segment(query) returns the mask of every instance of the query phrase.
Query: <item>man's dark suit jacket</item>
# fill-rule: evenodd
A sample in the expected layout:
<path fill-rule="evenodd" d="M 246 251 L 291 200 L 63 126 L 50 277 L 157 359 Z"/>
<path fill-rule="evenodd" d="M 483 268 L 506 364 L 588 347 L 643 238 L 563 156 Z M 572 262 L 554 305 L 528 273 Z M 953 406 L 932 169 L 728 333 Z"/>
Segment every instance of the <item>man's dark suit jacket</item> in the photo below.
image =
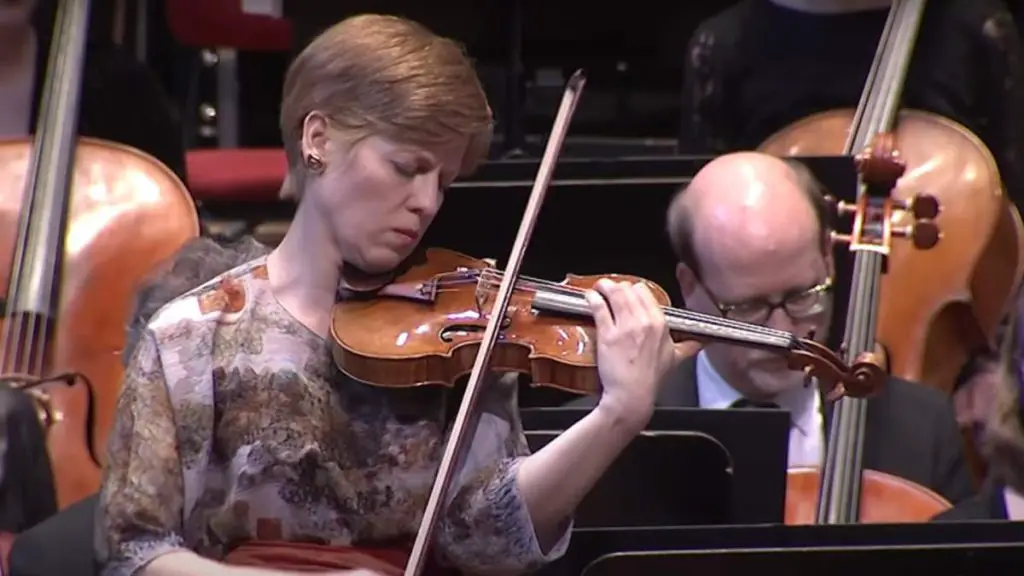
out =
<path fill-rule="evenodd" d="M 865 468 L 895 475 L 930 488 L 954 503 L 970 497 L 974 492 L 951 399 L 936 389 L 891 377 L 884 390 L 869 400 L 867 416 L 864 461 Z M 657 407 L 699 407 L 695 357 L 682 362 L 675 374 L 663 388 L 657 400 Z M 830 429 L 833 404 L 823 400 L 826 432 Z M 592 396 L 571 401 L 567 406 L 592 406 L 597 402 Z"/>
<path fill-rule="evenodd" d="M 936 516 L 933 521 L 944 522 L 999 520 L 1008 520 L 1008 513 L 1003 492 L 1003 485 L 989 478 L 978 493 L 958 503 L 952 508 Z"/>

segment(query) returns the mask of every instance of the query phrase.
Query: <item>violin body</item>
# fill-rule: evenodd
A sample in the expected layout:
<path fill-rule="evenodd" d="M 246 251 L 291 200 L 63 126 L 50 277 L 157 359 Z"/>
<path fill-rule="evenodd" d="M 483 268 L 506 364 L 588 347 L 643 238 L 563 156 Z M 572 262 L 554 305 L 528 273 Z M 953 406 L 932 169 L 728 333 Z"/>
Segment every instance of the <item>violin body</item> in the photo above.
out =
<path fill-rule="evenodd" d="M 1019 214 L 1006 197 L 995 160 L 982 142 L 965 127 L 938 115 L 914 110 L 901 110 L 894 131 L 896 149 L 907 167 L 892 196 L 907 201 L 922 193 L 936 198 L 942 210 L 936 219 L 942 239 L 929 250 L 917 250 L 910 241 L 893 242 L 882 279 L 878 321 L 878 338 L 888 353 L 891 374 L 952 392 L 957 375 L 973 353 L 991 348 L 997 326 L 1013 300 L 1022 278 L 1022 228 Z M 855 111 L 846 109 L 812 115 L 771 136 L 759 150 L 779 156 L 841 156 Z M 894 216 L 894 227 L 909 224 L 912 216 L 906 210 Z"/>
<path fill-rule="evenodd" d="M 889 474 L 872 470 L 865 470 L 862 475 L 862 491 L 860 497 L 860 523 L 906 523 L 927 522 L 937 514 L 951 508 L 951 504 L 937 493 L 917 484 Z M 790 469 L 787 474 L 785 509 L 785 524 L 790 525 L 816 525 L 818 498 L 821 485 L 821 469 L 808 467 Z"/>
<path fill-rule="evenodd" d="M 107 141 L 80 138 L 76 148 L 56 321 L 42 346 L 42 378 L 65 373 L 80 374 L 85 381 L 72 386 L 53 383 L 33 391 L 47 428 L 47 441 L 58 493 L 58 504 L 62 508 L 96 492 L 100 483 L 99 469 L 104 459 L 107 437 L 113 422 L 123 373 L 121 356 L 137 289 L 141 281 L 199 232 L 198 216 L 186 187 L 170 170 L 149 155 L 129 147 Z M 31 139 L 0 140 L 0 285 L 5 290 L 9 283 L 27 175 L 30 171 L 33 143 Z M 0 335 L 5 338 L 16 338 L 18 330 L 9 330 L 13 318 L 5 317 Z M 5 350 L 13 343 L 0 342 Z M 23 343 L 21 349 L 33 348 Z"/>
<path fill-rule="evenodd" d="M 408 387 L 432 384 L 450 385 L 471 371 L 500 281 L 498 273 L 488 278 L 486 271 L 494 269 L 486 262 L 445 249 L 430 248 L 381 291 L 366 299 L 355 298 L 336 303 L 332 316 L 331 332 L 336 363 L 344 372 L 361 381 L 387 387 Z M 498 344 L 493 351 L 490 364 L 492 371 L 529 373 L 535 386 L 547 386 L 582 394 L 597 394 L 600 390 L 596 369 L 596 328 L 577 318 L 538 313 L 533 306 L 531 290 L 517 290 L 512 296 Z M 600 279 L 646 283 L 663 306 L 671 302 L 666 292 L 654 283 L 636 277 L 612 274 L 597 276 L 568 275 L 561 285 L 578 289 L 589 289 Z M 433 299 L 424 298 L 420 287 L 436 279 L 441 279 Z"/>

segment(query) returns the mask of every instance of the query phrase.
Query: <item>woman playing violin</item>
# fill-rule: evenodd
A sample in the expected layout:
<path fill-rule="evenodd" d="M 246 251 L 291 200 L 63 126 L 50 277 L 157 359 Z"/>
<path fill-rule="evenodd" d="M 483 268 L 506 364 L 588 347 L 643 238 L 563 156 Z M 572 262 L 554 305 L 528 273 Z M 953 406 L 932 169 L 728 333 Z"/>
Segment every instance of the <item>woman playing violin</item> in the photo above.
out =
<path fill-rule="evenodd" d="M 409 540 L 416 532 L 444 445 L 454 406 L 443 388 L 391 390 L 356 381 L 339 372 L 331 360 L 328 330 L 339 287 L 394 269 L 411 254 L 442 203 L 444 189 L 484 158 L 492 130 L 492 115 L 471 63 L 459 46 L 408 20 L 367 14 L 345 20 L 323 33 L 295 59 L 285 79 L 280 124 L 290 168 L 287 187 L 299 206 L 287 235 L 274 251 L 172 301 L 150 319 L 128 364 L 99 505 L 97 529 L 104 575 L 240 574 L 238 565 L 280 568 L 238 545 L 254 541 L 277 541 L 276 555 L 287 554 L 287 543 L 374 548 Z M 588 296 L 598 331 L 599 374 L 605 391 L 595 411 L 536 454 L 528 454 L 516 406 L 516 378 L 496 376 L 485 391 L 476 430 L 439 525 L 435 547 L 440 562 L 463 571 L 525 572 L 565 553 L 573 509 L 628 442 L 647 424 L 658 387 L 679 356 L 694 351 L 673 346 L 659 307 L 646 286 L 605 282 Z M 312 554 L 297 544 L 289 566 Z M 337 561 L 319 567 L 338 570 Z"/>

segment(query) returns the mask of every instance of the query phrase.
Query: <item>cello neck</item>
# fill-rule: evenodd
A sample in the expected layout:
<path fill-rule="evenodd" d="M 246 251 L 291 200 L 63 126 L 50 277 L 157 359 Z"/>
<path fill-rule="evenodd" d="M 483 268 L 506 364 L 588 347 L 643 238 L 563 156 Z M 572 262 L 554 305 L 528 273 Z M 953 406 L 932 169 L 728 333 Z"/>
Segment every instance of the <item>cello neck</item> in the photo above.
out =
<path fill-rule="evenodd" d="M 866 148 L 878 134 L 890 131 L 896 119 L 908 70 L 913 54 L 927 0 L 894 0 L 878 43 L 878 47 L 861 96 L 844 150 L 846 155 L 854 154 Z"/>
<path fill-rule="evenodd" d="M 23 199 L 7 295 L 5 330 L 0 358 L 0 372 L 34 373 L 46 338 L 45 327 L 54 321 L 56 315 L 59 281 L 65 237 L 78 119 L 89 17 L 90 0 L 60 0 L 56 15 L 53 41 L 49 52 L 39 116 Z M 32 358 L 27 366 L 25 358 Z"/>
<path fill-rule="evenodd" d="M 852 283 L 844 336 L 847 362 L 874 349 L 881 280 L 889 240 L 863 223 L 889 220 L 891 193 L 902 173 L 902 165 L 893 153 L 894 140 L 891 133 L 897 118 L 904 85 L 927 0 L 894 0 L 849 133 L 845 148 L 845 155 L 861 154 L 857 218 L 861 228 L 853 234 L 858 240 L 849 244 L 854 257 Z M 845 397 L 835 407 L 827 444 L 816 521 L 821 524 L 843 524 L 859 522 L 863 455 L 867 402 L 863 399 Z"/>

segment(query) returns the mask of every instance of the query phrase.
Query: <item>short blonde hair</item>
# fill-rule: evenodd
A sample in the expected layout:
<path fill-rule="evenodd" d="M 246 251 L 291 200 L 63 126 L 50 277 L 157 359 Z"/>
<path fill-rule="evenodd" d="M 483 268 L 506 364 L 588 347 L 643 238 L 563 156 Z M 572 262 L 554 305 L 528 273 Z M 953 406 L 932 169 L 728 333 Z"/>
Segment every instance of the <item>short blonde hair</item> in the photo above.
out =
<path fill-rule="evenodd" d="M 280 116 L 280 125 L 288 166 L 288 175 L 281 192 L 282 197 L 297 198 L 304 184 L 305 172 L 301 143 L 305 119 L 312 111 L 322 112 L 352 145 L 372 134 L 384 136 L 404 143 L 427 146 L 460 137 L 470 140 L 459 174 L 469 174 L 486 158 L 493 132 L 493 117 L 472 62 L 458 43 L 435 34 L 420 24 L 394 16 L 367 14 L 347 18 L 319 35 L 293 61 L 285 78 Z"/>

